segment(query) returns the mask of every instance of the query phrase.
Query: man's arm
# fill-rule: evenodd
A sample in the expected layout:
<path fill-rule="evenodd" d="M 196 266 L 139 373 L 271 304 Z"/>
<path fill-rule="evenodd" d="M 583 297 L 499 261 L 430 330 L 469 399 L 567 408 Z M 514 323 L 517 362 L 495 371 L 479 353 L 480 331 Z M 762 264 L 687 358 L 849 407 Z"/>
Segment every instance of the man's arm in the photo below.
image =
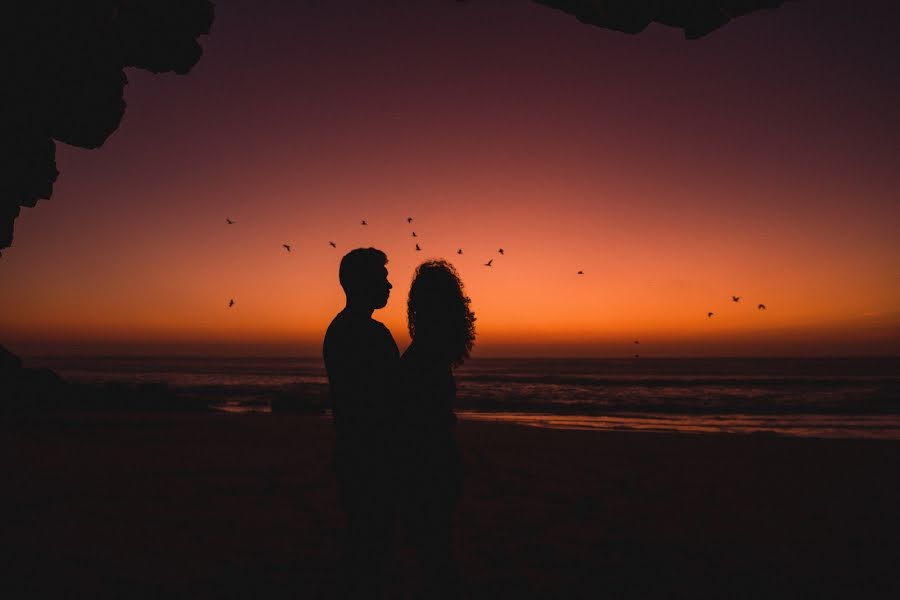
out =
<path fill-rule="evenodd" d="M 354 429 L 357 435 L 375 434 L 388 416 L 386 410 L 394 393 L 395 372 L 399 354 L 390 333 L 378 323 L 378 327 L 367 327 L 338 333 L 331 330 L 327 336 L 324 350 L 331 391 L 333 411 L 338 429 Z"/>

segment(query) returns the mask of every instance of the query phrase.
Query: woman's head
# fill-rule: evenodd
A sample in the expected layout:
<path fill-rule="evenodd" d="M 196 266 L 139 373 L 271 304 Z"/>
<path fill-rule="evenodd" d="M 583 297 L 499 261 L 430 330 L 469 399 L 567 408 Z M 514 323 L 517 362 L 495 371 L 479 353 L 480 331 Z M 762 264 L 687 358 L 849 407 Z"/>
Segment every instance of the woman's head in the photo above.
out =
<path fill-rule="evenodd" d="M 442 259 L 422 263 L 416 270 L 410 290 L 407 307 L 409 333 L 414 342 L 426 352 L 441 357 L 456 365 L 461 364 L 469 355 L 475 339 L 475 316 L 469 308 L 470 300 L 464 293 L 462 282 L 452 265 Z"/>

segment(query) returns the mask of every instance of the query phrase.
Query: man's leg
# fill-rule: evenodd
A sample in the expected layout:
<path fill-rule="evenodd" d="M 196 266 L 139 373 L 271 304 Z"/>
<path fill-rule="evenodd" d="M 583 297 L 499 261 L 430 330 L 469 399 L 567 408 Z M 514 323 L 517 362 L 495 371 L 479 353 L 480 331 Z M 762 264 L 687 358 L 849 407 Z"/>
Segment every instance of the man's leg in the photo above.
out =
<path fill-rule="evenodd" d="M 370 478 L 364 475 L 352 477 L 345 473 L 340 486 L 341 499 L 347 521 L 344 563 L 342 567 L 342 584 L 348 596 L 378 598 L 383 596 L 386 585 L 386 568 L 393 544 L 393 521 L 390 506 L 379 486 L 374 485 Z"/>

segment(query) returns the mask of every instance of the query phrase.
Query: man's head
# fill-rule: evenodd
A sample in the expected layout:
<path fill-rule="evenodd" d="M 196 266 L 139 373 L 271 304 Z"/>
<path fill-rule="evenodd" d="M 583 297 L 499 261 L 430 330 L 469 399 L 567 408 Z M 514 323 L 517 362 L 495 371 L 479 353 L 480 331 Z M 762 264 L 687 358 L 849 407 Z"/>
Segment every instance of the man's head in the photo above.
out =
<path fill-rule="evenodd" d="M 345 255 L 341 261 L 339 271 L 339 279 L 347 297 L 347 304 L 364 309 L 377 309 L 382 308 L 386 305 L 392 286 L 388 280 L 386 267 L 387 259 L 385 253 L 374 248 L 358 248 Z"/>

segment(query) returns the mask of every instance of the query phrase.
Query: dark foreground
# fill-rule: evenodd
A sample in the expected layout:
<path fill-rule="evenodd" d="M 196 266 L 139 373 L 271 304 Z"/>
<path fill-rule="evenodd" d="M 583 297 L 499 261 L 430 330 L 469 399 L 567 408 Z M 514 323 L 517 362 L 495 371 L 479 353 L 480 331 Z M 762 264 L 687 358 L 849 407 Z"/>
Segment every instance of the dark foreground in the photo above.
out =
<path fill-rule="evenodd" d="M 457 525 L 457 551 L 467 598 L 529 597 L 706 597 L 897 597 L 900 592 L 900 442 L 674 435 L 543 430 L 497 424 L 462 422 L 458 430 L 467 471 L 466 490 Z M 311 416 L 198 414 L 106 415 L 0 416 L 0 513 L 3 521 L 0 584 L 5 598 L 44 596 L 66 597 L 313 598 L 334 596 L 340 576 L 336 568 L 342 522 L 329 465 L 332 437 L 330 422 Z M 415 563 L 400 535 L 393 585 L 396 597 L 416 597 Z"/>

